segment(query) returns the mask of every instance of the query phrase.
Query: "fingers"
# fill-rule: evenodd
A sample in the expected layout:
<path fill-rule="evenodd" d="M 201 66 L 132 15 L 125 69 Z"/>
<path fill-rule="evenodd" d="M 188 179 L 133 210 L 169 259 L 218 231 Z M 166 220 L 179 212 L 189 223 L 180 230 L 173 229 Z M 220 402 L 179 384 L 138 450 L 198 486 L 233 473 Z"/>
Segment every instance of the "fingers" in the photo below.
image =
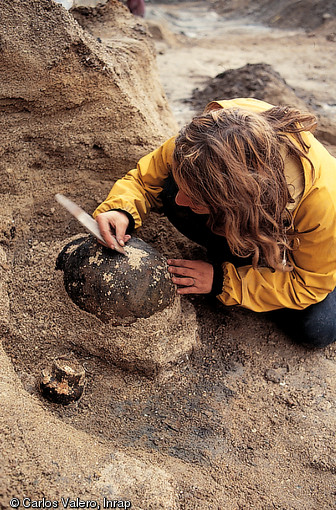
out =
<path fill-rule="evenodd" d="M 214 273 L 213 266 L 206 262 L 199 260 L 171 259 L 168 259 L 168 270 L 172 275 L 172 282 L 178 286 L 177 291 L 178 294 L 189 294 L 196 293 L 201 294 L 210 293 L 212 286 Z"/>
<path fill-rule="evenodd" d="M 169 266 L 169 272 L 170 272 L 177 275 L 186 276 L 190 276 L 192 279 L 193 275 L 193 270 L 192 268 L 188 268 L 176 266 Z"/>
<path fill-rule="evenodd" d="M 182 287 L 177 289 L 177 293 L 181 295 L 190 294 L 196 294 L 200 293 L 197 287 L 191 286 L 185 286 L 187 287 Z"/>
<path fill-rule="evenodd" d="M 100 232 L 106 243 L 108 247 L 109 247 L 113 249 L 114 248 L 112 232 L 110 226 L 110 224 L 107 218 L 102 217 L 101 218 L 99 214 L 96 219 L 98 223 Z"/>
<path fill-rule="evenodd" d="M 182 259 L 168 259 L 167 261 L 168 265 L 173 266 L 183 267 L 191 269 L 194 269 L 197 265 L 197 261 Z"/>
<path fill-rule="evenodd" d="M 195 279 L 191 277 L 187 278 L 175 277 L 174 275 L 172 278 L 173 283 L 174 283 L 177 285 L 187 286 L 189 287 L 194 286 L 195 288 Z"/>
<path fill-rule="evenodd" d="M 177 278 L 174 276 L 172 278 L 173 282 L 180 285 L 195 285 L 195 279 L 196 274 L 194 261 L 187 260 L 181 259 L 167 259 L 168 267 L 168 271 L 174 275 L 184 276 L 189 278 Z"/>
<path fill-rule="evenodd" d="M 120 221 L 116 223 L 115 228 L 116 234 L 116 238 L 118 242 L 121 246 L 124 246 L 126 241 L 125 239 L 126 235 L 126 231 L 128 226 L 128 221 L 124 223 L 121 221 Z"/>
<path fill-rule="evenodd" d="M 168 259 L 168 263 L 169 265 L 168 270 L 172 275 L 172 279 L 173 283 L 179 286 L 177 290 L 177 294 L 189 294 L 198 292 L 195 279 L 196 273 L 194 267 L 193 261 L 186 260 L 182 259 Z"/>
<path fill-rule="evenodd" d="M 127 216 L 121 212 L 117 211 L 108 211 L 108 212 L 99 214 L 96 218 L 101 234 L 109 248 L 114 249 L 115 239 L 123 247 L 128 240 L 132 236 L 126 235 L 126 231 L 129 224 L 129 221 Z M 115 231 L 115 236 L 113 235 L 113 231 Z"/>

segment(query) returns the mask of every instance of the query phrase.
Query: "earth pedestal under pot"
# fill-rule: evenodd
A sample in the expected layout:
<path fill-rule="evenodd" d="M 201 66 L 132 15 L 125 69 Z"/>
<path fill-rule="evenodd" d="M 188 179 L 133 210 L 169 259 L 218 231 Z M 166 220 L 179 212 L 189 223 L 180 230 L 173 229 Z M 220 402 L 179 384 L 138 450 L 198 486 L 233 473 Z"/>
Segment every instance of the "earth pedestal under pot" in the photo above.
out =
<path fill-rule="evenodd" d="M 64 286 L 69 297 L 80 309 L 96 316 L 102 323 L 102 336 L 89 338 L 87 334 L 78 336 L 78 343 L 94 354 L 102 356 L 119 366 L 142 371 L 149 375 L 157 373 L 163 368 L 167 368 L 187 355 L 197 343 L 197 324 L 194 310 L 191 304 L 186 301 L 182 304 L 171 279 L 166 261 L 155 249 L 139 238 L 133 237 L 125 246 L 126 256 L 102 246 L 91 236 L 80 236 L 70 241 L 63 249 L 57 259 L 56 268 L 64 271 Z"/>

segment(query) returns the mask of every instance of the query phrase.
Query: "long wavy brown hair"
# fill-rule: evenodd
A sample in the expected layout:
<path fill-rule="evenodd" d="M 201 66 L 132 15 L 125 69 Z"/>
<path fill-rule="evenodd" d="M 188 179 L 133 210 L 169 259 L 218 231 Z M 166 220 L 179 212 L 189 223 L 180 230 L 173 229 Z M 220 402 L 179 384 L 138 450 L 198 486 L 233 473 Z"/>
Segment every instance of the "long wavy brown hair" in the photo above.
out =
<path fill-rule="evenodd" d="M 261 113 L 255 113 L 241 108 L 219 109 L 207 111 L 196 117 L 181 131 L 176 139 L 172 172 L 177 185 L 189 198 L 195 204 L 207 207 L 209 211 L 208 225 L 214 233 L 225 236 L 232 253 L 240 257 L 253 256 L 253 267 L 257 267 L 258 263 L 280 270 L 291 270 L 291 266 L 283 263 L 284 251 L 290 248 L 285 230 L 291 225 L 291 215 L 286 208 L 287 204 L 293 201 L 285 178 L 283 154 L 284 150 L 299 161 L 304 157 L 310 162 L 312 174 L 315 170 L 307 155 L 309 146 L 302 137 L 302 132 L 312 130 L 316 125 L 316 119 L 313 115 L 288 107 L 274 107 Z"/>

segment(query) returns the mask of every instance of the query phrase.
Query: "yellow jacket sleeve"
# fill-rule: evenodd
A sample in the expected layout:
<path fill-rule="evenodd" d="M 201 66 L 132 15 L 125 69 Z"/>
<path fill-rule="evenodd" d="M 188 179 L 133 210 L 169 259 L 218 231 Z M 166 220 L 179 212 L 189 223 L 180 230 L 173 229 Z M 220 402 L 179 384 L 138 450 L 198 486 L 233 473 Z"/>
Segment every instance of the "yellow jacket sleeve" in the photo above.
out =
<path fill-rule="evenodd" d="M 161 206 L 159 195 L 162 190 L 164 180 L 168 175 L 172 163 L 173 153 L 175 145 L 175 137 L 172 137 L 160 147 L 154 151 L 140 159 L 136 168 L 127 173 L 123 178 L 116 181 L 105 201 L 94 211 L 93 216 L 95 217 L 99 214 L 114 209 L 121 209 L 126 211 L 131 214 L 135 222 L 135 228 L 141 226 L 145 218 L 151 209 L 159 210 Z"/>

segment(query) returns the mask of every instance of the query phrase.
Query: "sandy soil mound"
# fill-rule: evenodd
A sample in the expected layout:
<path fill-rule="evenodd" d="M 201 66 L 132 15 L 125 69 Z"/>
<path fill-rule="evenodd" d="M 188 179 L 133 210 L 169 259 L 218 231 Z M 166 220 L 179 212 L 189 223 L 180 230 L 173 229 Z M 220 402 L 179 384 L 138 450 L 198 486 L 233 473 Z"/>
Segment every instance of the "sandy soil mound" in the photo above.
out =
<path fill-rule="evenodd" d="M 59 5 L 48 1 L 7 1 L 2 5 L 0 78 L 1 152 L 0 168 L 7 207 L 6 212 L 10 217 L 5 236 L 15 222 L 16 234 L 23 217 L 35 231 L 44 230 L 47 222 L 52 232 L 57 228 L 57 223 L 61 221 L 60 230 L 64 230 L 63 216 L 56 211 L 53 217 L 54 204 L 53 193 L 73 187 L 75 197 L 91 211 L 106 195 L 109 185 L 102 187 L 97 183 L 99 174 L 110 180 L 121 174 L 144 154 L 175 132 L 176 126 L 157 76 L 153 50 L 144 26 L 117 0 L 111 0 L 104 8 L 112 19 L 119 17 L 125 20 L 120 31 L 116 22 L 113 29 L 113 43 L 109 46 L 101 44 L 87 32 L 83 31 L 71 15 Z"/>

